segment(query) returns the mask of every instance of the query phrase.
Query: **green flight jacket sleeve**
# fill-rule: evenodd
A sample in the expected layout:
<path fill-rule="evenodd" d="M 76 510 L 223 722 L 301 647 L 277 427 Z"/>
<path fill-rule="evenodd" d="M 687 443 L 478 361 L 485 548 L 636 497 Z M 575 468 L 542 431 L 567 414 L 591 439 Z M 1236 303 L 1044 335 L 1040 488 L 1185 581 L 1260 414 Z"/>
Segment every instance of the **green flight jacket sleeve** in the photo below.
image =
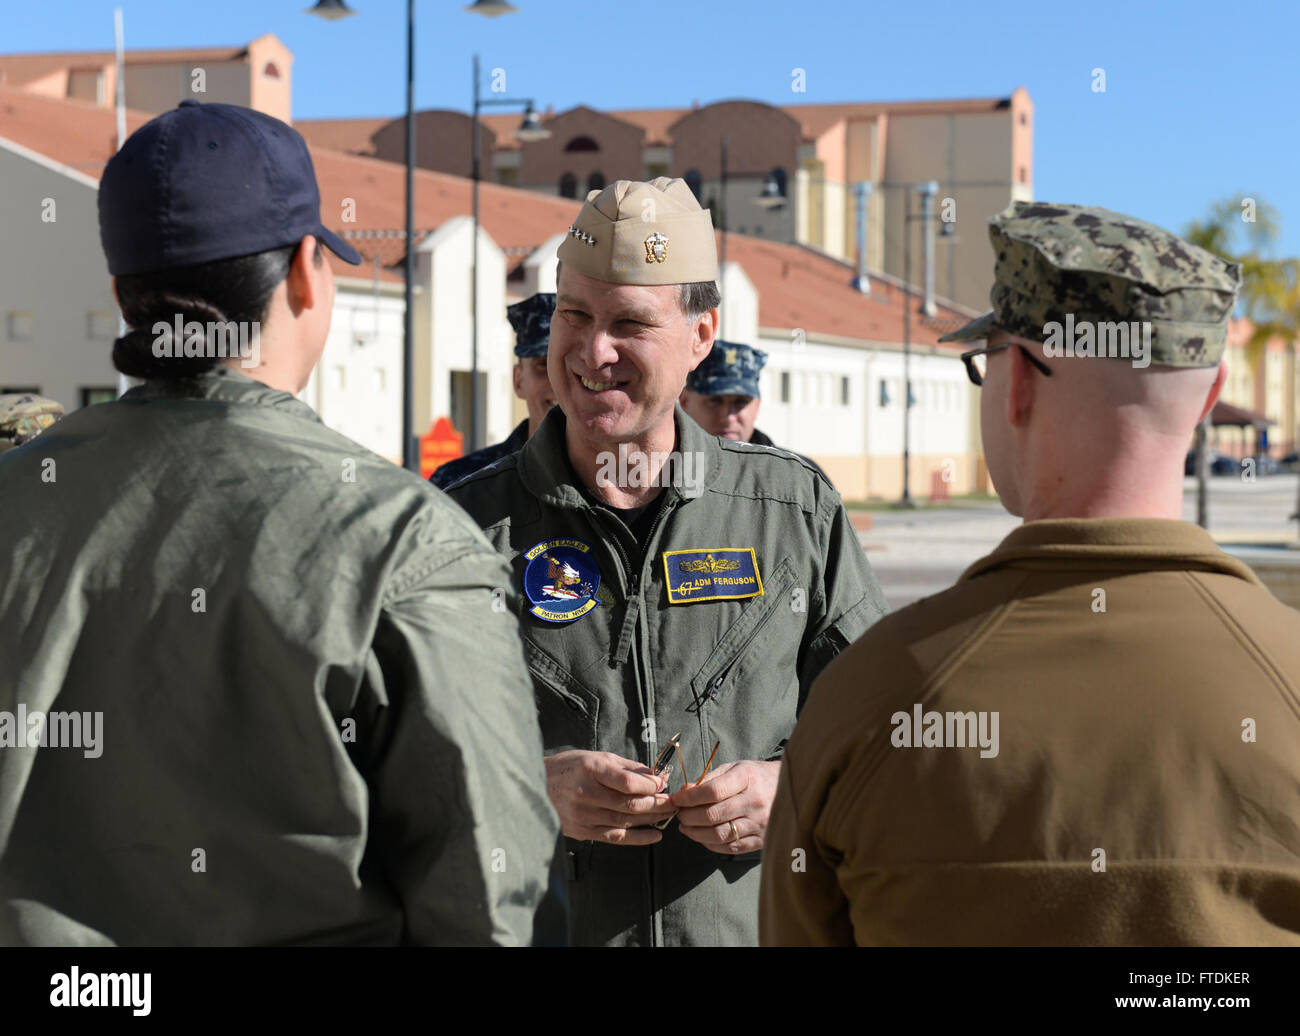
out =
<path fill-rule="evenodd" d="M 533 939 L 534 906 L 543 898 L 559 832 L 558 820 L 547 798 L 540 734 L 515 616 L 508 597 L 509 573 L 503 560 L 477 537 L 445 542 L 437 566 L 427 565 L 428 554 L 415 554 L 410 571 L 399 571 L 383 607 L 363 684 L 359 741 L 369 741 L 370 749 L 364 768 L 372 799 L 372 834 L 382 866 L 402 901 L 406 917 L 405 943 L 454 945 L 528 945 Z"/>
<path fill-rule="evenodd" d="M 822 583 L 814 590 L 813 610 L 821 619 L 814 625 L 799 665 L 800 690 L 798 707 L 801 712 L 813 682 L 833 659 L 890 610 L 839 496 L 826 482 L 818 510 L 819 527 L 824 530 L 821 534 L 821 557 L 825 558 Z"/>

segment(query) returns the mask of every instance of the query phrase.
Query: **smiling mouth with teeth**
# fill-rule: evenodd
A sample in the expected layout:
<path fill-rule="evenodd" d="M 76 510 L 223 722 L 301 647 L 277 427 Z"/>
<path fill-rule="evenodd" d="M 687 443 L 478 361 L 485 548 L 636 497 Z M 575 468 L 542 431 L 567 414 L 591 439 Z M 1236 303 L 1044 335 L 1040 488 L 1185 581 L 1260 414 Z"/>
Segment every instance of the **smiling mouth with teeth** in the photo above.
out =
<path fill-rule="evenodd" d="M 591 391 L 597 392 L 609 390 L 620 386 L 626 384 L 626 382 L 611 381 L 605 382 L 591 380 L 585 377 L 579 376 L 579 379 L 585 388 Z"/>

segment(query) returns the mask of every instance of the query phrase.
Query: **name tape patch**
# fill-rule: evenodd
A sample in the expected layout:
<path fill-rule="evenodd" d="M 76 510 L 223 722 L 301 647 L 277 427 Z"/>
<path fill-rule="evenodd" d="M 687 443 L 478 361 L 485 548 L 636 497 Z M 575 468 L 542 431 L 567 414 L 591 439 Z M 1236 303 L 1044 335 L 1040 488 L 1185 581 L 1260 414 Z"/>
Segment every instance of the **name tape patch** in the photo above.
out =
<path fill-rule="evenodd" d="M 737 599 L 763 595 L 764 591 L 753 548 L 702 548 L 664 552 L 663 559 L 669 604 L 685 604 L 699 601 Z"/>

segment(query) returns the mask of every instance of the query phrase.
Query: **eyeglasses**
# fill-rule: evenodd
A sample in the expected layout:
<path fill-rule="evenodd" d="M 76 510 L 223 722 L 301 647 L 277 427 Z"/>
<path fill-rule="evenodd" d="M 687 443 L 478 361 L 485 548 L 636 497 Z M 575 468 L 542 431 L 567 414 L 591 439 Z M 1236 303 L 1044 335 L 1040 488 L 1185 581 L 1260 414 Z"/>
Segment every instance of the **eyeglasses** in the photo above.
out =
<path fill-rule="evenodd" d="M 673 736 L 661 751 L 652 769 L 655 774 L 659 774 L 669 769 L 669 762 L 674 752 L 682 771 L 683 788 L 691 787 L 700 783 L 710 770 L 721 742 L 716 741 L 712 752 L 699 778 L 694 783 L 687 781 L 687 774 L 680 748 L 681 733 Z M 675 811 L 671 816 L 654 824 L 657 829 L 664 830 L 676 815 Z"/>
<path fill-rule="evenodd" d="M 987 368 L 987 356 L 992 353 L 1011 348 L 1014 344 L 1033 365 L 1046 376 L 1051 376 L 1052 370 L 1022 345 L 1015 343 L 1003 343 L 965 352 L 961 356 L 971 382 L 977 387 L 982 386 Z"/>

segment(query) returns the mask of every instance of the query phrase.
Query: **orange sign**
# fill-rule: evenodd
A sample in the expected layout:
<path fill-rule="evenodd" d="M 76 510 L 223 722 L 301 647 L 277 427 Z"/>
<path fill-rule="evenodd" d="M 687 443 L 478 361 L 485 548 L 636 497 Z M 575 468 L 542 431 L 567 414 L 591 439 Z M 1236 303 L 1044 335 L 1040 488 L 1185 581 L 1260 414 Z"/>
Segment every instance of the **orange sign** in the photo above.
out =
<path fill-rule="evenodd" d="M 423 478 L 429 478 L 436 468 L 449 461 L 457 459 L 463 455 L 463 435 L 457 431 L 448 417 L 442 415 L 434 423 L 428 433 L 420 438 L 420 471 Z"/>

